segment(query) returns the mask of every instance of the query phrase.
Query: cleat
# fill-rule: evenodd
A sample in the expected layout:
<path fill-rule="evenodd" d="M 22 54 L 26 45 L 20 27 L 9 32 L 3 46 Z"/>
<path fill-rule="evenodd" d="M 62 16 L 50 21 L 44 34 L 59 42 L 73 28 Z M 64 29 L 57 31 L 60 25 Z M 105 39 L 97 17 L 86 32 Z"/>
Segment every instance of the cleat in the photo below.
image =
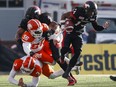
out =
<path fill-rule="evenodd" d="M 78 66 L 82 66 L 83 64 L 83 62 L 79 62 L 75 65 Z"/>
<path fill-rule="evenodd" d="M 68 77 L 67 79 L 69 83 L 68 84 L 67 86 L 71 86 L 75 85 L 75 82 L 73 78 L 72 77 Z"/>
<path fill-rule="evenodd" d="M 112 76 L 110 76 L 110 79 L 114 81 L 116 81 L 116 77 Z"/>
<path fill-rule="evenodd" d="M 80 74 L 81 66 L 78 66 L 76 70 L 75 71 L 76 75 L 79 75 Z"/>
<path fill-rule="evenodd" d="M 74 78 L 73 78 L 75 82 L 76 84 L 77 82 L 78 81 Z"/>
<path fill-rule="evenodd" d="M 80 62 L 76 64 L 76 68 L 77 68 L 75 71 L 75 72 L 78 76 L 80 73 L 81 67 L 83 64 L 83 62 Z"/>
<path fill-rule="evenodd" d="M 76 84 L 77 82 L 77 81 L 75 77 L 71 74 L 70 75 L 75 82 Z"/>

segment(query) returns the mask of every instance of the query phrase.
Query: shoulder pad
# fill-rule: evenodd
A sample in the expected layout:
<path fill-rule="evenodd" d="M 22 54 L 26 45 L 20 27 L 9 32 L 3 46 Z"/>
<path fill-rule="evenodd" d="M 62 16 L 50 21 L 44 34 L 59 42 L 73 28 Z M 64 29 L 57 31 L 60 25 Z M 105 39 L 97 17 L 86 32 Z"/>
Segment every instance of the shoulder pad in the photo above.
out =
<path fill-rule="evenodd" d="M 28 32 L 27 31 L 23 33 L 25 34 L 22 35 L 22 41 L 25 42 L 32 42 L 34 40 L 34 36 L 33 38 L 32 35 Z"/>
<path fill-rule="evenodd" d="M 85 13 L 85 12 L 83 8 L 81 7 L 76 7 L 73 11 L 73 15 L 75 16 L 77 20 L 80 19 L 85 19 L 83 18 Z"/>
<path fill-rule="evenodd" d="M 23 61 L 24 60 L 18 59 L 17 59 L 14 61 L 13 68 L 14 66 L 14 70 L 19 71 L 22 65 Z"/>

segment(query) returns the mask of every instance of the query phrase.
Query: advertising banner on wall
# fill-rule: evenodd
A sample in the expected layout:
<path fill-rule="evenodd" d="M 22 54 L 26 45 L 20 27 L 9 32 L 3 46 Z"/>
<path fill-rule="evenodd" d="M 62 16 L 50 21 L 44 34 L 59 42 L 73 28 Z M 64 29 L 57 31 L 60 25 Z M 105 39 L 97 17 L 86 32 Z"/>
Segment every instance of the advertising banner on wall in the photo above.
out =
<path fill-rule="evenodd" d="M 79 60 L 83 62 L 83 64 L 81 68 L 80 74 L 116 74 L 116 45 L 114 44 L 85 44 L 84 46 L 83 44 L 82 52 Z M 59 69 L 57 67 L 59 67 L 58 65 L 55 69 Z"/>
<path fill-rule="evenodd" d="M 97 45 L 91 44 L 85 44 L 83 47 L 81 57 L 80 55 L 80 60 L 83 61 L 83 64 L 81 72 L 83 74 L 116 74 L 116 45 L 114 44 L 95 44 Z"/>

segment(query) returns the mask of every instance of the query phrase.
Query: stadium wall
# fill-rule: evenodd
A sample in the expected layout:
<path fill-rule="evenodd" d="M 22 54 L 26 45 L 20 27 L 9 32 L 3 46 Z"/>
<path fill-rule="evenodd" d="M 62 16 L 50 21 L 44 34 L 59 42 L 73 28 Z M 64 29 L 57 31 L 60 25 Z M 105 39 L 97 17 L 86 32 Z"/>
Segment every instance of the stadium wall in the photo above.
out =
<path fill-rule="evenodd" d="M 18 26 L 20 23 L 20 22 L 24 15 L 24 10 L 22 9 L 17 9 L 19 10 L 15 9 L 9 9 L 11 10 L 7 9 L 4 9 L 0 10 L 0 20 L 1 18 L 0 23 L 0 28 L 1 26 L 0 31 L 1 31 L 0 34 L 0 38 L 3 40 L 14 40 L 15 38 L 16 31 L 18 30 Z"/>

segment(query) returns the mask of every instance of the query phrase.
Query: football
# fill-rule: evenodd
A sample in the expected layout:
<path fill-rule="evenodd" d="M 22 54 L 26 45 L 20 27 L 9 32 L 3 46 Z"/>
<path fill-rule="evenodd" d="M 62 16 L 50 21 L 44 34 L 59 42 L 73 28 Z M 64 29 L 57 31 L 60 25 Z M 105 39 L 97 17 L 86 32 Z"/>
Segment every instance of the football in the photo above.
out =
<path fill-rule="evenodd" d="M 72 32 L 72 31 L 74 27 L 74 26 L 73 22 L 69 19 L 67 19 L 65 23 L 65 27 L 67 32 Z"/>

